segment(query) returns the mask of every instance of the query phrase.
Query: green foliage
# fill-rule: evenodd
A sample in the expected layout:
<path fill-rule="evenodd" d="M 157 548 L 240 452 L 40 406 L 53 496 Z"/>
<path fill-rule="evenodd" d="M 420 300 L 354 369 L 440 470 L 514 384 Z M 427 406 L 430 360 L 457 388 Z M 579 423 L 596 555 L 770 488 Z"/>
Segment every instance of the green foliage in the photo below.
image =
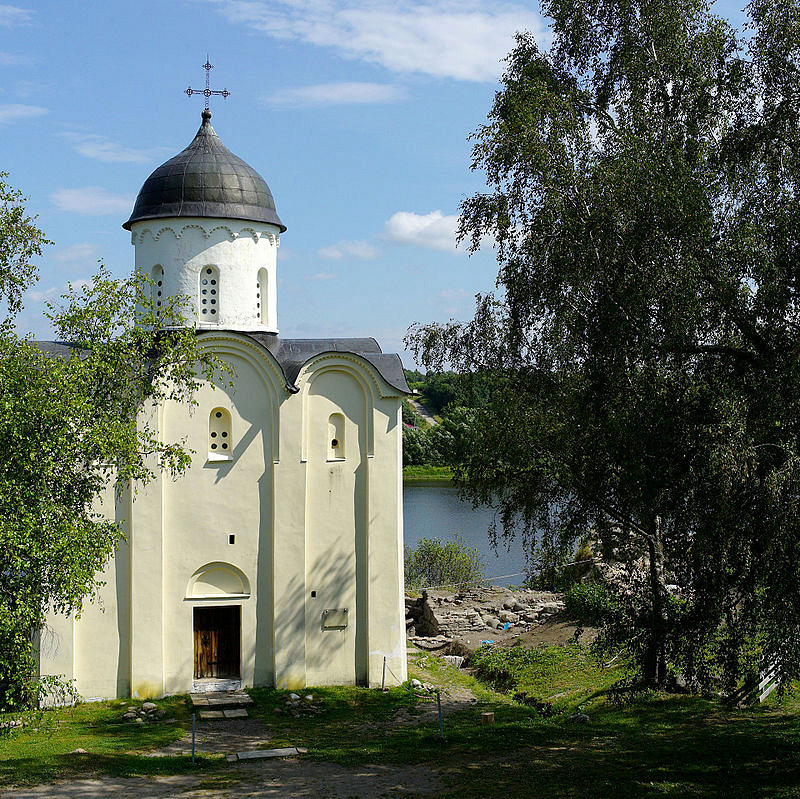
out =
<path fill-rule="evenodd" d="M 459 233 L 475 250 L 487 236 L 495 241 L 499 261 L 498 293 L 480 296 L 471 322 L 412 327 L 409 342 L 426 368 L 494 376 L 489 403 L 476 409 L 470 447 L 463 450 L 453 469 L 473 500 L 495 504 L 505 533 L 524 530 L 545 562 L 562 563 L 588 528 L 595 530 L 605 552 L 619 549 L 644 575 L 625 604 L 629 635 L 643 674 L 654 684 L 666 682 L 668 662 L 685 664 L 700 680 L 734 682 L 749 666 L 744 641 L 755 641 L 767 657 L 778 657 L 792 675 L 800 670 L 800 604 L 796 554 L 800 546 L 800 373 L 797 367 L 800 298 L 795 233 L 800 213 L 800 118 L 794 112 L 800 53 L 800 2 L 751 2 L 746 38 L 713 14 L 702 0 L 624 3 L 546 0 L 542 8 L 552 21 L 552 45 L 543 53 L 531 35 L 519 35 L 487 123 L 474 135 L 473 166 L 485 172 L 488 188 L 463 202 Z M 713 676 L 697 666 L 721 630 L 734 645 Z M 666 591 L 668 581 L 681 586 L 684 605 L 679 608 Z"/>
<path fill-rule="evenodd" d="M 405 544 L 404 551 L 405 583 L 407 588 L 414 589 L 436 586 L 466 586 L 481 583 L 484 578 L 484 565 L 477 549 L 466 545 L 461 535 L 455 534 L 453 541 L 443 541 L 438 538 L 421 538 L 414 547 Z"/>
<path fill-rule="evenodd" d="M 180 442 L 162 442 L 144 410 L 169 400 L 189 403 L 202 378 L 209 378 L 222 364 L 200 349 L 194 332 L 182 326 L 180 302 L 169 301 L 156 311 L 152 302 L 150 281 L 142 275 L 115 281 L 103 267 L 89 284 L 65 294 L 59 307 L 51 307 L 49 317 L 62 345 L 55 353 L 13 333 L 8 316 L 0 325 L 0 438 L 9 456 L 0 461 L 0 709 L 29 704 L 37 699 L 34 642 L 48 611 L 76 613 L 97 586 L 97 574 L 111 555 L 120 536 L 119 525 L 100 512 L 99 501 L 107 487 L 116 485 L 118 491 L 135 489 L 161 470 L 178 476 L 192 458 Z M 36 253 L 43 237 L 34 233 L 20 206 L 0 208 L 0 289 L 13 311 L 23 290 L 20 275 L 31 280 L 31 266 L 9 276 L 21 255 Z M 0 196 L 20 198 L 0 181 Z M 20 251 L 20 240 L 30 236 L 29 244 Z"/>
<path fill-rule="evenodd" d="M 585 583 L 572 586 L 564 595 L 566 612 L 573 618 L 586 626 L 599 627 L 612 622 L 619 616 L 620 610 L 615 596 L 606 586 L 595 583 Z"/>
<path fill-rule="evenodd" d="M 419 416 L 409 401 L 405 399 L 402 405 L 402 422 L 406 425 L 414 426 L 414 427 L 418 426 L 420 417 Z"/>
<path fill-rule="evenodd" d="M 6 318 L 0 317 L 0 328 L 9 328 L 11 319 L 22 309 L 22 297 L 25 292 L 38 278 L 37 271 L 31 260 L 41 255 L 43 245 L 52 244 L 36 226 L 36 218 L 27 216 L 21 192 L 11 187 L 7 182 L 8 174 L 0 171 L 0 301 L 4 302 L 6 310 Z"/>

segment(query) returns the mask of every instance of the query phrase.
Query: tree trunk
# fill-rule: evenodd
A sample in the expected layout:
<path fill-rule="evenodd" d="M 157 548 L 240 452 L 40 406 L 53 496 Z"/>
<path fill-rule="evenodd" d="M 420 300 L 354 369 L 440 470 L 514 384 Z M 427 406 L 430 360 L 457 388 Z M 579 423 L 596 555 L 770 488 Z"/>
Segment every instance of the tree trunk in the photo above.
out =
<path fill-rule="evenodd" d="M 666 590 L 664 583 L 663 552 L 661 532 L 661 520 L 657 517 L 653 526 L 653 535 L 648 539 L 649 561 L 649 574 L 652 608 L 651 619 L 650 642 L 644 666 L 644 676 L 646 681 L 653 686 L 664 686 L 667 677 L 666 660 L 666 637 L 667 633 L 665 609 Z"/>

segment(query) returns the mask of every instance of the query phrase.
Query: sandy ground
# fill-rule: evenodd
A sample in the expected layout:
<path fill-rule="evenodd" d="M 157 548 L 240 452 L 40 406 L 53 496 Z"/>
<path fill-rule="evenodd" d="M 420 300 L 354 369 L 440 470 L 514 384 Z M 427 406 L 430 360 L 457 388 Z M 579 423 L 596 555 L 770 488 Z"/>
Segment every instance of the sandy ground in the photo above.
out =
<path fill-rule="evenodd" d="M 300 759 L 284 759 L 254 763 L 233 764 L 229 771 L 207 775 L 188 775 L 148 778 L 114 778 L 80 779 L 2 793 L 5 799 L 144 799 L 179 796 L 188 799 L 243 799 L 247 797 L 325 797 L 331 799 L 436 795 L 442 787 L 439 776 L 419 767 L 405 767 L 370 765 L 354 768 L 304 761 Z"/>

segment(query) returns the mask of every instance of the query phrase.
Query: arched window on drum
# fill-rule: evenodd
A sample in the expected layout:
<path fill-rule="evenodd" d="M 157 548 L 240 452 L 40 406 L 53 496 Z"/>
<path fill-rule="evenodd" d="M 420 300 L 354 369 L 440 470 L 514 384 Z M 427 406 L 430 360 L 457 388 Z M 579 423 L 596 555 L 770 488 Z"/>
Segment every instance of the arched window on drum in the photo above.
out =
<path fill-rule="evenodd" d="M 260 324 L 267 324 L 268 320 L 268 273 L 265 268 L 261 268 L 258 273 L 256 297 L 256 308 Z"/>
<path fill-rule="evenodd" d="M 162 265 L 155 265 L 151 271 L 151 292 L 153 303 L 157 312 L 162 308 L 163 296 L 164 271 Z"/>
<path fill-rule="evenodd" d="M 206 266 L 201 269 L 199 285 L 199 298 L 200 322 L 206 322 L 217 323 L 219 319 L 220 296 L 219 289 L 220 288 L 219 271 L 216 267 Z"/>
<path fill-rule="evenodd" d="M 210 460 L 231 460 L 233 456 L 233 451 L 231 416 L 226 409 L 219 407 L 212 410 L 209 417 L 209 433 L 208 452 Z"/>

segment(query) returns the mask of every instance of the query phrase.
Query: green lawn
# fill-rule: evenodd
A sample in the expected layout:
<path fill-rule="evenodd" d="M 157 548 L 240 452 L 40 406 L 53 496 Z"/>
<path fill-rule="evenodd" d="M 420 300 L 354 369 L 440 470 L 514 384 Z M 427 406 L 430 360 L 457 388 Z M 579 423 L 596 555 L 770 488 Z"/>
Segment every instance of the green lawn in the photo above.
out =
<path fill-rule="evenodd" d="M 367 763 L 411 764 L 442 771 L 446 790 L 439 795 L 451 797 L 631 797 L 800 797 L 800 703 L 795 696 L 752 709 L 728 709 L 720 702 L 693 697 L 650 692 L 628 697 L 623 704 L 612 702 L 605 690 L 619 672 L 617 666 L 607 669 L 575 648 L 528 657 L 513 654 L 525 663 L 502 692 L 428 654 L 415 651 L 410 659 L 409 674 L 458 695 L 472 690 L 478 701 L 445 718 L 445 740 L 440 740 L 435 715 L 421 725 L 415 719 L 433 706 L 405 689 L 310 688 L 318 714 L 302 711 L 296 718 L 286 713 L 286 692 L 264 689 L 251 690 L 255 704 L 252 714 L 265 720 L 274 737 L 269 744 L 308 746 L 308 759 L 356 766 Z M 160 703 L 177 721 L 173 724 L 120 724 L 121 702 L 93 704 L 49 712 L 36 729 L 28 729 L 0 738 L 0 787 L 15 783 L 27 784 L 82 774 L 145 775 L 184 773 L 192 769 L 187 757 L 153 758 L 144 754 L 177 738 L 190 722 L 186 697 L 173 697 Z M 235 781 L 238 773 L 221 758 L 206 758 L 193 768 L 213 779 L 218 771 Z M 512 698 L 521 692 L 540 701 L 549 698 L 554 712 L 548 716 Z M 590 715 L 590 723 L 571 723 L 567 717 L 578 708 Z M 495 726 L 482 728 L 480 718 L 484 711 L 494 711 Z M 87 749 L 87 755 L 66 755 L 77 747 Z"/>

